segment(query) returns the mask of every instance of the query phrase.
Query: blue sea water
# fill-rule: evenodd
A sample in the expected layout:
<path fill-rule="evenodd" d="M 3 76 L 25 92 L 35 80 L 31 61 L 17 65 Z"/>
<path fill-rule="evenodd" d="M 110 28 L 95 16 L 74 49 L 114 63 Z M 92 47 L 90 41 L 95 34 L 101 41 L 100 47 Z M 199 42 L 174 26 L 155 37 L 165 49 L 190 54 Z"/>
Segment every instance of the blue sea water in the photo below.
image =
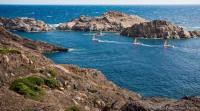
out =
<path fill-rule="evenodd" d="M 162 48 L 163 40 L 147 39 L 141 39 L 139 40 L 142 44 L 138 46 L 132 45 L 133 39 L 121 36 L 117 33 L 103 33 L 103 36 L 99 37 L 100 42 L 95 42 L 91 41 L 93 33 L 73 31 L 54 31 L 50 32 L 33 33 L 19 32 L 13 32 L 25 37 L 35 40 L 39 40 L 48 42 L 57 45 L 73 49 L 69 52 L 62 52 L 50 54 L 46 54 L 47 57 L 51 59 L 56 63 L 63 64 L 65 63 L 70 64 L 75 64 L 81 66 L 81 67 L 96 68 L 104 73 L 107 78 L 122 87 L 137 92 L 146 97 L 157 96 L 175 98 L 179 98 L 186 95 L 194 96 L 195 95 L 200 95 L 200 38 L 193 39 L 171 40 L 168 42 L 175 47 L 166 48 Z M 199 29 L 200 25 L 200 6 L 25 6 L 15 5 L 11 6 L 5 5 L 0 5 L 0 16 L 12 18 L 20 16 L 33 17 L 44 21 L 51 24 L 55 24 L 68 21 L 81 15 L 96 16 L 110 10 L 115 10 L 124 12 L 130 14 L 136 14 L 149 20 L 156 19 L 163 19 L 171 21 L 176 24 L 184 27 L 189 30 L 195 29 Z"/>

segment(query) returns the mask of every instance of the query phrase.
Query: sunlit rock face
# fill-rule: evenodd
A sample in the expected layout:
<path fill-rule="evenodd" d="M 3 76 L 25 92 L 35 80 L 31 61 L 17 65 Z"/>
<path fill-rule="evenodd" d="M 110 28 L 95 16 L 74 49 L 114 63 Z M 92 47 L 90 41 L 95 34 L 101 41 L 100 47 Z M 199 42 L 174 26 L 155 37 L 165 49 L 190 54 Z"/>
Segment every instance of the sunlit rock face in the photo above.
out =
<path fill-rule="evenodd" d="M 43 22 L 44 21 L 37 20 L 33 18 L 22 17 L 18 17 L 14 19 L 4 18 L 0 18 L 0 25 L 7 29 L 12 30 L 22 31 L 29 32 L 36 32 L 49 31 L 53 29 L 51 26 Z"/>
<path fill-rule="evenodd" d="M 57 29 L 62 30 L 73 30 L 90 31 L 102 31 L 115 32 L 120 31 L 125 28 L 130 27 L 135 24 L 137 24 L 145 22 L 145 19 L 142 18 L 138 16 L 134 15 L 130 15 L 123 13 L 114 11 L 110 11 L 105 13 L 101 16 L 95 17 L 82 16 L 79 18 L 75 19 L 70 22 L 60 24 L 57 28 Z"/>
<path fill-rule="evenodd" d="M 136 24 L 131 27 L 125 29 L 121 32 L 121 36 L 122 35 L 130 37 L 136 37 L 153 38 L 178 38 L 176 39 L 183 38 L 190 38 L 198 35 L 198 32 L 189 32 L 183 29 L 183 28 L 169 22 L 164 20 L 153 20 L 153 21 L 141 23 L 140 24 Z M 190 34 L 192 33 L 193 35 Z"/>

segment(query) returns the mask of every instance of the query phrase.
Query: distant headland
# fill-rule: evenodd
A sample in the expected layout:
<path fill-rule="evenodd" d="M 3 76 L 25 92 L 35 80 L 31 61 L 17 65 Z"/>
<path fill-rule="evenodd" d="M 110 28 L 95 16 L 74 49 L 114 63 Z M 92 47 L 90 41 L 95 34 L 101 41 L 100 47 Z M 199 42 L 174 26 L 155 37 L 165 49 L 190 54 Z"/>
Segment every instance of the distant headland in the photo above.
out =
<path fill-rule="evenodd" d="M 200 31 L 195 30 L 193 31 L 189 31 L 185 30 L 181 27 L 171 23 L 171 22 L 163 20 L 155 20 L 149 21 L 143 18 L 136 15 L 130 15 L 123 13 L 115 11 L 109 11 L 100 16 L 94 17 L 84 16 L 80 16 L 80 17 L 68 22 L 64 23 L 60 23 L 59 25 L 55 26 L 51 25 L 39 20 L 35 20 L 34 18 L 20 17 L 13 19 L 4 18 L 0 18 L 0 25 L 7 29 L 12 30 L 24 31 L 29 32 L 39 32 L 57 30 L 61 30 L 65 31 L 70 30 L 87 31 L 108 32 L 119 32 L 121 35 L 129 37 L 134 37 L 155 38 L 174 38 L 172 39 L 189 38 L 200 37 Z"/>

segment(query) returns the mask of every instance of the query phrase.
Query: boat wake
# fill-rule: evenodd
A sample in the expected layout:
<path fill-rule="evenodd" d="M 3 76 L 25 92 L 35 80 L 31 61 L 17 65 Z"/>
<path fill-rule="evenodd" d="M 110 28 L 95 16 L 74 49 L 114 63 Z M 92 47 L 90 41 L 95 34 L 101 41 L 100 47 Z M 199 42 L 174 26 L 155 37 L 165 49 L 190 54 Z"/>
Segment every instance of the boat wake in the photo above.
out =
<path fill-rule="evenodd" d="M 158 47 L 162 48 L 165 46 L 161 45 L 153 45 L 141 43 L 134 44 L 134 43 L 132 44 L 137 46 L 138 44 L 138 46 L 151 47 L 155 47 L 160 48 Z M 167 46 L 165 47 L 167 48 L 174 48 L 174 45 L 169 45 Z"/>
<path fill-rule="evenodd" d="M 68 52 L 69 51 L 70 52 L 79 51 L 80 49 L 69 48 Z"/>
<path fill-rule="evenodd" d="M 136 46 L 140 46 L 149 47 L 163 47 L 163 45 L 152 45 L 141 43 L 137 43 L 123 42 L 114 41 L 104 40 L 96 39 L 97 42 L 104 43 L 108 43 L 121 44 L 132 44 Z M 172 48 L 176 47 L 173 45 L 168 45 L 168 47 Z"/>
<path fill-rule="evenodd" d="M 123 42 L 113 41 L 105 40 L 101 40 L 97 39 L 98 42 L 103 43 L 108 43 L 121 44 L 130 44 L 127 42 Z"/>
<path fill-rule="evenodd" d="M 136 43 L 136 44 L 128 42 L 120 42 L 116 41 L 102 40 L 97 39 L 96 38 L 97 42 L 102 43 L 106 43 L 121 44 L 132 44 L 136 46 L 150 47 L 155 48 L 170 48 L 178 50 L 183 52 L 190 53 L 200 53 L 200 49 L 189 48 L 174 46 L 176 45 L 168 44 L 167 46 L 159 45 L 153 45 L 141 43 Z"/>
<path fill-rule="evenodd" d="M 161 45 L 152 45 L 140 43 L 137 45 L 148 47 L 157 47 Z"/>
<path fill-rule="evenodd" d="M 90 35 L 94 36 L 92 35 L 101 36 L 105 36 L 107 34 L 103 33 L 100 35 L 95 34 L 97 33 L 89 33 L 87 34 L 82 34 L 86 36 Z"/>
<path fill-rule="evenodd" d="M 175 47 L 173 48 L 182 52 L 189 53 L 200 53 L 200 49 L 189 48 L 183 47 Z"/>

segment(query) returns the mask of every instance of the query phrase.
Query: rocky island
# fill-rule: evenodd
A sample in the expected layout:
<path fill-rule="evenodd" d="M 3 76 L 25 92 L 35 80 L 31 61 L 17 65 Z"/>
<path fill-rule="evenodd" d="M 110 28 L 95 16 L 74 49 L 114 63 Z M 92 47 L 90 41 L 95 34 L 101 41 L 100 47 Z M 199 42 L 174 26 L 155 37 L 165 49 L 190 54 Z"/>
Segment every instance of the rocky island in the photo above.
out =
<path fill-rule="evenodd" d="M 125 36 L 132 37 L 136 37 L 153 38 L 167 38 L 165 39 L 173 38 L 177 39 L 182 38 L 189 38 L 196 37 L 200 36 L 200 31 L 187 31 L 182 28 L 183 27 L 176 26 L 176 25 L 164 20 L 152 20 L 154 21 L 139 23 L 141 24 L 136 24 L 131 27 L 125 28 L 120 34 Z"/>
<path fill-rule="evenodd" d="M 57 28 L 59 30 L 70 30 L 89 31 L 95 31 L 114 32 L 120 32 L 121 35 L 131 37 L 135 37 L 154 38 L 165 38 L 167 39 L 172 38 L 176 39 L 183 38 L 188 38 L 199 37 L 200 35 L 200 31 L 187 31 L 183 29 L 183 28 L 165 20 L 154 20 L 150 21 L 146 20 L 145 19 L 135 15 L 130 15 L 123 13 L 115 11 L 111 11 L 104 13 L 102 16 L 96 17 L 81 16 L 80 18 L 75 19 L 70 22 L 65 23 L 61 23 Z"/>
<path fill-rule="evenodd" d="M 136 15 L 130 15 L 123 13 L 115 11 L 110 11 L 105 13 L 101 16 L 93 17 L 86 16 L 82 16 L 69 22 L 63 23 L 61 23 L 57 26 L 53 26 L 44 22 L 43 21 L 34 19 L 35 18 L 19 17 L 14 19 L 4 18 L 0 18 L 0 25 L 9 30 L 13 30 L 29 32 L 43 32 L 55 30 L 62 30 L 66 31 L 67 30 L 88 31 L 119 32 L 121 35 L 129 37 L 134 37 L 155 38 L 168 38 L 166 39 L 172 38 L 176 39 L 183 38 L 188 38 L 199 37 L 200 35 L 200 31 L 189 31 L 185 30 L 181 27 L 174 24 L 168 21 L 162 20 L 155 20 L 149 21 Z"/>
<path fill-rule="evenodd" d="M 56 64 L 46 58 L 42 54 L 43 52 L 66 51 L 68 50 L 65 48 L 58 47 L 46 43 L 22 38 L 8 31 L 2 27 L 0 27 L 0 96 L 0 109 L 3 111 L 198 111 L 200 108 L 200 97 L 184 97 L 179 100 L 163 98 L 156 97 L 148 98 L 143 97 L 138 94 L 119 87 L 107 80 L 101 72 L 95 69 L 81 68 L 77 66 L 64 64 L 62 65 Z"/>
<path fill-rule="evenodd" d="M 105 13 L 101 16 L 95 17 L 82 16 L 79 18 L 73 20 L 69 22 L 60 24 L 57 28 L 57 29 L 62 30 L 72 30 L 89 31 L 98 31 L 115 32 L 119 32 L 123 29 L 129 27 L 133 26 L 131 25 L 142 23 L 146 21 L 145 19 L 135 15 L 130 15 L 123 13 L 115 11 L 110 11 Z"/>
<path fill-rule="evenodd" d="M 52 29 L 54 28 L 40 20 L 36 20 L 33 18 L 22 17 L 18 17 L 14 19 L 4 18 L 0 18 L 0 26 L 2 26 L 7 29 L 12 30 L 22 31 L 29 32 L 38 32 L 49 31 L 54 30 Z"/>

